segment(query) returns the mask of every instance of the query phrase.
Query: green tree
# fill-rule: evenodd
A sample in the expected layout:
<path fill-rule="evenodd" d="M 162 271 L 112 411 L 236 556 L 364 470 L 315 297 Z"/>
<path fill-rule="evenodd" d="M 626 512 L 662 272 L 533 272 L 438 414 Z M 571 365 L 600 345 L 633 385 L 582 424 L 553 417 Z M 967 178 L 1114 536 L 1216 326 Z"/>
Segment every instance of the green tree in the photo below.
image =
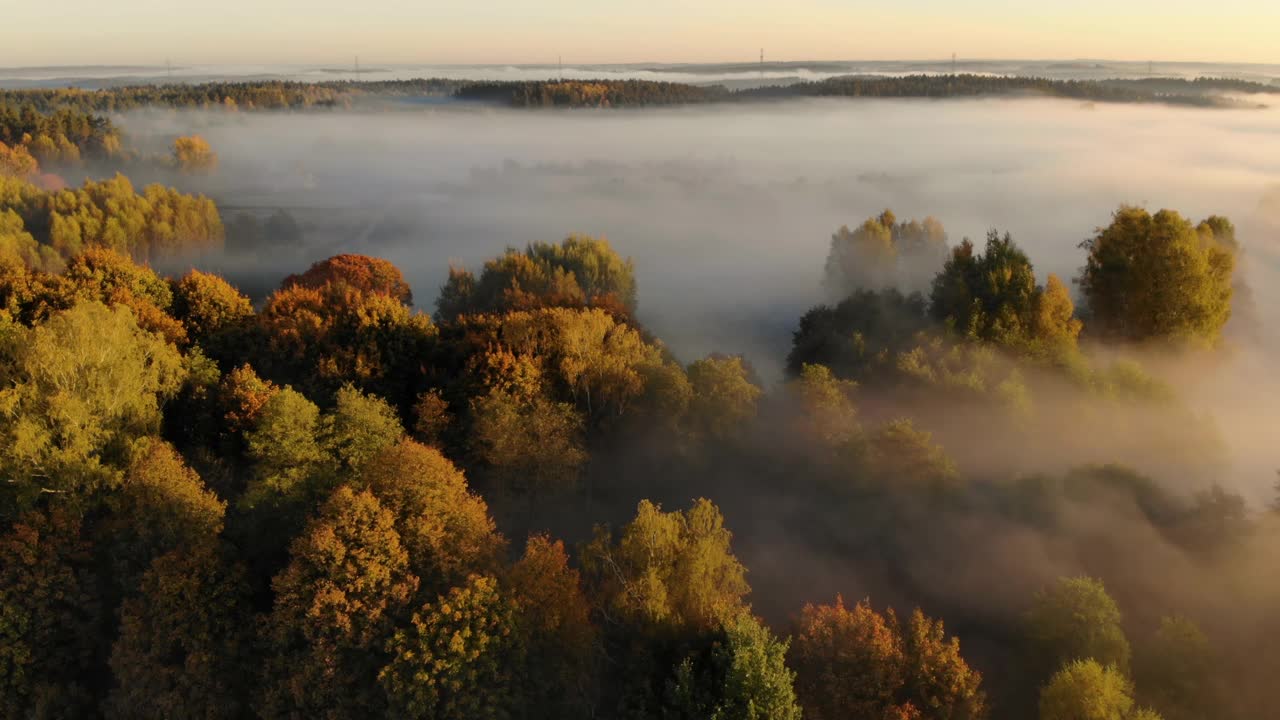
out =
<path fill-rule="evenodd" d="M 677 667 L 667 692 L 670 706 L 663 716 L 694 719 L 708 718 L 715 720 L 799 720 L 802 714 L 793 690 L 794 675 L 785 664 L 788 642 L 776 639 L 769 629 L 748 613 L 742 612 L 728 621 L 717 635 L 709 653 L 701 653 L 684 658 Z"/>
<path fill-rule="evenodd" d="M 58 314 L 28 332 L 18 351 L 11 386 L 0 392 L 0 433 L 7 446 L 0 459 L 7 481 L 8 507 L 19 509 L 29 507 L 42 495 L 55 495 L 72 502 L 87 500 L 97 489 L 118 483 L 119 474 L 107 465 L 125 463 L 134 440 L 159 430 L 161 404 L 178 390 L 182 380 L 182 360 L 175 349 L 153 335 L 139 329 L 130 310 L 122 307 L 109 308 L 92 301 Z"/>
<path fill-rule="evenodd" d="M 688 377 L 692 392 L 689 408 L 689 421 L 695 432 L 706 437 L 725 439 L 736 436 L 744 430 L 747 423 L 756 417 L 757 403 L 763 391 L 749 379 L 748 370 L 740 356 L 722 357 L 713 355 L 693 363 L 688 367 Z"/>
<path fill-rule="evenodd" d="M 396 444 L 405 435 L 396 411 L 381 398 L 365 394 L 347 384 L 336 393 L 334 408 L 323 419 L 321 431 L 325 448 L 340 464 L 343 470 L 358 472 L 365 463 L 382 451 Z"/>
<path fill-rule="evenodd" d="M 276 600 L 266 623 L 266 674 L 258 712 L 266 718 L 303 717 L 328 718 L 369 717 L 383 714 L 386 699 L 378 685 L 378 674 L 389 658 L 385 648 L 393 633 L 395 617 L 404 611 L 419 582 L 409 570 L 409 558 L 395 530 L 395 517 L 369 491 L 357 492 L 344 485 L 338 488 L 292 545 L 290 563 L 272 582 Z"/>
<path fill-rule="evenodd" d="M 1208 638 L 1192 620 L 1178 616 L 1162 617 L 1158 630 L 1146 644 L 1140 644 L 1135 660 L 1135 675 L 1140 697 L 1170 720 L 1190 720 L 1212 716 L 1222 708 L 1217 685 L 1217 662 Z"/>
<path fill-rule="evenodd" d="M 1041 690 L 1039 720 L 1147 720 L 1152 717 L 1149 712 L 1139 711 L 1135 714 L 1132 687 L 1124 672 L 1112 665 L 1104 666 L 1093 659 L 1079 659 L 1066 663 Z"/>
<path fill-rule="evenodd" d="M 248 454 L 254 468 L 253 478 L 240 502 L 247 508 L 292 508 L 291 515 L 296 516 L 323 497 L 324 484 L 332 474 L 332 461 L 321 441 L 322 422 L 319 408 L 299 393 L 287 387 L 271 395 L 262 406 L 253 429 L 246 433 Z"/>
<path fill-rule="evenodd" d="M 1089 331 L 1100 336 L 1134 342 L 1160 340 L 1215 345 L 1231 311 L 1234 241 L 1218 240 L 1212 229 L 1215 225 L 1224 229 L 1221 217 L 1205 225 L 1210 231 L 1203 235 L 1176 212 L 1164 209 L 1153 216 L 1141 208 L 1123 207 L 1114 214 L 1112 223 L 1083 244 L 1089 255 L 1078 282 L 1089 304 Z"/>
<path fill-rule="evenodd" d="M 1026 632 L 1036 663 L 1047 672 L 1068 662 L 1091 659 L 1116 669 L 1123 674 L 1128 674 L 1131 652 L 1121 624 L 1122 617 L 1119 609 L 1100 581 L 1087 577 L 1061 578 L 1054 587 L 1040 591 L 1025 619 Z"/>
<path fill-rule="evenodd" d="M 1003 237 L 993 230 L 988 235 L 984 252 L 977 255 L 968 239 L 955 249 L 933 281 L 929 310 L 934 319 L 962 337 L 992 343 L 1035 357 L 1057 359 L 1074 353 L 1080 323 L 1074 319 L 1074 307 L 1067 289 L 1056 276 L 1050 275 L 1045 286 L 1038 286 L 1031 262 L 1007 232 Z"/>

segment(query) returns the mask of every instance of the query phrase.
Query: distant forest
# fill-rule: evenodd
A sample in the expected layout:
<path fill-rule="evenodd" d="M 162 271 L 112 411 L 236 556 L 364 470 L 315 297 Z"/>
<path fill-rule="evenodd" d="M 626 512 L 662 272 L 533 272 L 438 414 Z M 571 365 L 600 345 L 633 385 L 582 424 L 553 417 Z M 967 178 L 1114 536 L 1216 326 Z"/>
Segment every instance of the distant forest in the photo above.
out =
<path fill-rule="evenodd" d="M 444 79 L 439 78 L 367 82 L 337 81 L 310 83 L 287 81 L 223 82 L 126 87 L 94 90 L 66 89 L 0 90 L 0 107 L 30 107 L 44 113 L 66 110 L 82 113 L 111 113 L 146 107 L 263 110 L 338 108 L 424 97 L 490 102 L 515 107 L 642 107 L 752 101 L 810 97 L 927 98 L 1034 95 L 1099 102 L 1156 103 L 1202 107 L 1241 107 L 1243 102 L 1227 97 L 1223 93 L 1280 94 L 1280 86 L 1225 78 L 1108 80 L 1056 80 L 1041 78 L 957 74 L 896 77 L 866 76 L 837 77 L 821 81 L 730 90 L 720 85 L 701 85 L 639 80 L 558 80 L 491 82 Z"/>

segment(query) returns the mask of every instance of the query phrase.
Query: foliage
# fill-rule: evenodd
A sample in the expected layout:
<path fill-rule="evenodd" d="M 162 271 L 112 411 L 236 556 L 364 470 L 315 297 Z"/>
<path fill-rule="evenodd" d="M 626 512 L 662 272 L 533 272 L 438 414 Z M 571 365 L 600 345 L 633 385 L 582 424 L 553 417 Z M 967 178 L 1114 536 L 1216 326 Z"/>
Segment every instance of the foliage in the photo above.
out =
<path fill-rule="evenodd" d="M 0 211 L 11 210 L 21 217 L 25 228 L 40 244 L 49 246 L 64 259 L 72 258 L 90 247 L 103 247 L 138 258 L 162 257 L 191 250 L 220 249 L 224 240 L 224 228 L 213 201 L 203 196 L 191 196 L 158 184 L 149 185 L 139 194 L 126 176 L 118 174 L 113 178 L 100 181 L 87 180 L 81 188 L 47 192 L 18 179 L 0 177 Z"/>
<path fill-rule="evenodd" d="M 386 448 L 362 465 L 357 484 L 368 489 L 394 515 L 397 532 L 408 557 L 410 569 L 420 578 L 423 592 L 442 592 L 448 587 L 462 582 L 470 574 L 495 570 L 504 545 L 483 499 L 470 492 L 463 474 L 437 450 L 404 439 Z"/>
<path fill-rule="evenodd" d="M 946 233 L 939 221 L 929 216 L 923 221 L 898 222 L 891 211 L 885 210 L 880 216 L 868 219 L 854 231 L 843 225 L 833 236 L 825 267 L 825 285 L 832 294 L 842 298 L 858 291 L 876 292 L 892 288 L 916 290 L 923 289 L 946 255 L 947 243 Z"/>
<path fill-rule="evenodd" d="M 216 544 L 208 542 L 173 551 L 157 558 L 143 576 L 137 595 L 126 599 L 121 606 L 120 634 L 113 645 L 110 662 L 116 683 L 106 702 L 107 717 L 115 719 L 163 717 L 177 718 L 234 719 L 244 715 L 252 680 L 253 653 L 248 588 L 243 569 L 227 561 Z"/>
<path fill-rule="evenodd" d="M 713 438 L 729 438 L 739 433 L 756 414 L 758 401 L 763 391 L 749 379 L 748 370 L 740 356 L 726 357 L 709 356 L 690 365 L 688 369 L 689 382 L 692 393 L 689 403 L 689 422 L 694 431 Z"/>
<path fill-rule="evenodd" d="M 102 610 L 88 568 L 88 545 L 80 539 L 80 521 L 59 509 L 47 514 L 32 512 L 17 519 L 0 538 L 0 716 L 6 719 L 75 717 L 88 712 L 86 679 L 97 651 L 99 614 Z"/>
<path fill-rule="evenodd" d="M 807 718 L 923 718 L 941 720 L 976 720 L 986 717 L 986 699 L 981 686 L 981 675 L 969 667 L 960 655 L 958 639 L 946 637 L 941 621 L 932 620 L 916 609 L 904 633 L 893 610 L 878 614 L 866 600 L 849 609 L 838 595 L 834 605 L 804 606 L 792 645 L 791 662 L 797 673 L 796 691 Z"/>
<path fill-rule="evenodd" d="M 385 703 L 377 684 L 396 616 L 405 607 L 418 585 L 394 526 L 394 516 L 369 491 L 357 492 L 344 485 L 338 488 L 321 510 L 292 544 L 290 564 L 273 581 L 275 600 L 266 628 L 272 655 L 268 658 L 259 713 L 265 717 L 295 717 L 340 718 L 379 712 Z"/>
<path fill-rule="evenodd" d="M 794 674 L 785 665 L 788 642 L 777 640 L 759 620 L 743 612 L 726 622 L 705 659 L 692 655 L 685 658 L 679 664 L 668 692 L 673 701 L 667 714 L 674 717 L 693 718 L 760 720 L 797 720 L 802 716 L 793 689 Z"/>
<path fill-rule="evenodd" d="M 607 528 L 598 527 L 591 543 L 584 549 L 582 562 L 598 611 L 612 622 L 678 628 L 713 628 L 742 606 L 742 598 L 749 592 L 744 568 L 730 549 L 731 533 L 724 527 L 721 512 L 707 499 L 698 499 L 688 511 L 661 512 L 660 507 L 646 500 L 639 503 L 635 518 L 623 528 L 616 540 Z"/>
<path fill-rule="evenodd" d="M 1112 223 L 1083 244 L 1089 256 L 1078 283 L 1089 303 L 1090 331 L 1102 337 L 1137 342 L 1157 340 L 1214 345 L 1231 312 L 1232 281 L 1235 259 L 1234 231 L 1220 239 L 1214 234 L 1214 223 L 1206 221 L 1201 232 L 1175 211 L 1162 210 L 1153 216 L 1144 209 L 1124 206 L 1114 214 Z M 1217 220 L 1218 230 L 1227 229 Z"/>
<path fill-rule="evenodd" d="M 552 719 L 584 716 L 590 708 L 596 676 L 594 658 L 597 633 L 589 618 L 590 607 L 583 593 L 578 571 L 570 567 L 563 543 L 542 534 L 529 537 L 523 556 L 512 567 L 510 576 L 511 592 L 516 604 L 519 641 L 525 652 L 527 670 L 525 688 L 521 694 L 528 716 Z"/>
<path fill-rule="evenodd" d="M 1128 674 L 1131 651 L 1122 627 L 1120 610 L 1099 581 L 1088 577 L 1061 578 L 1056 585 L 1037 593 L 1034 604 L 1025 619 L 1026 632 L 1035 659 L 1040 667 L 1058 667 L 1067 662 L 1090 659 Z"/>
<path fill-rule="evenodd" d="M 572 234 L 559 244 L 532 243 L 523 251 L 509 249 L 502 256 L 486 262 L 479 278 L 460 268 L 453 268 L 437 302 L 436 319 L 443 322 L 465 313 L 480 313 L 548 307 L 600 307 L 626 320 L 634 314 L 636 306 L 636 291 L 633 262 L 617 254 L 605 239 Z"/>
<path fill-rule="evenodd" d="M 1147 716 L 1133 714 L 1132 685 L 1122 671 L 1111 665 L 1104 666 L 1094 659 L 1079 659 L 1067 663 L 1050 680 L 1041 692 L 1039 720 L 1125 720 Z"/>
<path fill-rule="evenodd" d="M 376 293 L 386 295 L 403 304 L 412 304 L 412 292 L 399 269 L 386 260 L 357 254 L 340 254 L 315 263 L 304 274 L 288 276 L 281 285 L 286 288 L 297 286 L 318 289 L 331 284 L 342 284 L 364 293 Z"/>
<path fill-rule="evenodd" d="M 504 718 L 510 716 L 513 706 L 511 674 L 522 666 L 523 654 L 515 628 L 515 608 L 499 588 L 495 578 L 476 575 L 414 613 L 408 628 L 397 632 L 387 645 L 392 658 L 378 678 L 386 691 L 390 713 L 395 717 L 432 719 L 441 718 Z"/>
<path fill-rule="evenodd" d="M 0 459 L 12 496 L 10 501 L 20 508 L 29 507 L 43 494 L 65 495 L 68 502 L 83 501 L 101 487 L 115 482 L 115 474 L 104 464 L 117 463 L 127 456 L 133 440 L 158 429 L 162 401 L 176 392 L 181 381 L 181 359 L 173 347 L 138 327 L 129 309 L 90 302 L 56 315 L 42 325 L 27 331 L 16 361 L 12 386 L 0 392 L 0 428 L 8 448 Z"/>
<path fill-rule="evenodd" d="M 198 135 L 177 137 L 173 145 L 173 163 L 182 172 L 188 174 L 206 174 L 214 172 L 218 165 L 218 157 L 209 144 L 204 138 Z"/>

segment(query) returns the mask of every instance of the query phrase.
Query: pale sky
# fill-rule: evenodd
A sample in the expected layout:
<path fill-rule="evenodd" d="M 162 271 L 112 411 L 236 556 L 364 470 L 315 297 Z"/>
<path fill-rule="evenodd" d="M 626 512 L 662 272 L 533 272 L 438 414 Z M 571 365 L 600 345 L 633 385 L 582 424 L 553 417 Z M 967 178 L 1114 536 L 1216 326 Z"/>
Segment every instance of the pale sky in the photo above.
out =
<path fill-rule="evenodd" d="M 12 0 L 0 15 L 0 66 L 91 64 L 164 64 L 257 63 L 348 63 L 355 54 L 367 63 L 550 63 L 560 56 L 570 63 L 751 61 L 762 46 L 771 60 L 878 60 L 946 58 L 954 51 L 964 58 L 1153 60 L 1280 63 L 1280 0 L 771 0 L 205 0 L 56 0 L 37 2 Z"/>

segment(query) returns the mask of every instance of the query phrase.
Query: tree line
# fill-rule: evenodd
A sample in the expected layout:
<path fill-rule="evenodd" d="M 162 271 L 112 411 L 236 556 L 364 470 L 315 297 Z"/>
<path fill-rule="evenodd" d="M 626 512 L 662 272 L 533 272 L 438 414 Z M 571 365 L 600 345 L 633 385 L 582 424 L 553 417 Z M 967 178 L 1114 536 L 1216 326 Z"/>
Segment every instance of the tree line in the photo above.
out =
<path fill-rule="evenodd" d="M 609 79 L 521 81 L 472 81 L 440 78 L 376 81 L 254 81 L 130 86 L 99 89 L 28 89 L 0 90 L 0 106 L 28 107 L 45 114 L 64 110 L 79 114 L 116 113 L 147 107 L 238 111 L 271 110 L 346 109 L 363 104 L 429 97 L 488 102 L 523 108 L 566 107 L 620 108 L 751 101 L 805 97 L 937 98 L 1036 95 L 1098 102 L 1155 103 L 1204 107 L 1239 107 L 1240 103 L 1225 97 L 1224 93 L 1268 94 L 1278 92 L 1273 85 L 1227 78 L 1150 78 L 1138 80 L 1058 80 L 1038 77 L 961 74 L 920 76 L 840 76 L 824 80 L 732 90 L 717 84 L 692 84 L 662 81 Z"/>

